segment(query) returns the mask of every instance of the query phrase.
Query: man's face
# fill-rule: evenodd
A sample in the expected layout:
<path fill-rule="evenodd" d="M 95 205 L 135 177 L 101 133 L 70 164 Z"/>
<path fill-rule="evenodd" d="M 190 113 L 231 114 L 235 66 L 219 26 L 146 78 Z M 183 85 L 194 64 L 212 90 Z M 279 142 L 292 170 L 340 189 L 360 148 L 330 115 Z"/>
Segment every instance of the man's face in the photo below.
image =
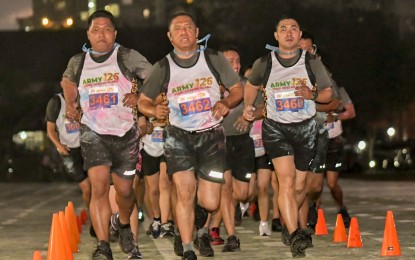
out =
<path fill-rule="evenodd" d="M 277 31 L 274 34 L 274 35 L 276 39 L 279 43 L 279 47 L 281 50 L 290 51 L 298 48 L 298 43 L 301 37 L 301 32 L 298 24 L 296 20 L 292 19 L 285 19 L 280 21 L 277 27 Z"/>
<path fill-rule="evenodd" d="M 100 17 L 93 20 L 87 32 L 87 35 L 93 50 L 99 52 L 106 52 L 111 51 L 114 45 L 116 37 L 116 31 L 113 25 L 109 19 L 104 17 Z"/>
<path fill-rule="evenodd" d="M 314 54 L 314 50 L 313 43 L 311 39 L 301 39 L 299 42 L 299 48 L 300 48 L 309 52 L 313 54 Z"/>
<path fill-rule="evenodd" d="M 225 57 L 230 63 L 232 67 L 237 74 L 239 74 L 241 67 L 239 54 L 235 51 L 230 50 L 223 52 L 223 53 Z"/>
<path fill-rule="evenodd" d="M 170 25 L 169 31 L 167 34 L 173 46 L 180 51 L 187 51 L 196 49 L 198 33 L 198 29 L 190 17 L 182 15 L 184 16 L 178 16 L 173 19 Z"/>

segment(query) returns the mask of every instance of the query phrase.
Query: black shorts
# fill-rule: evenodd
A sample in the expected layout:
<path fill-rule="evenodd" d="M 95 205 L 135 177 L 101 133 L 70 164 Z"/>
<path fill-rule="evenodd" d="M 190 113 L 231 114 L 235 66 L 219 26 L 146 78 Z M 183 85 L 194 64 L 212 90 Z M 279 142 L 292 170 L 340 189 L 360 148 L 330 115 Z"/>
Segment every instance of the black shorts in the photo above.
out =
<path fill-rule="evenodd" d="M 329 171 L 340 171 L 340 170 L 342 166 L 344 146 L 344 140 L 342 136 L 337 136 L 337 137 L 329 139 L 328 146 L 326 162 L 326 170 Z"/>
<path fill-rule="evenodd" d="M 328 132 L 325 126 L 326 125 L 320 125 L 318 131 L 316 142 L 316 148 L 314 157 L 310 165 L 309 171 L 315 173 L 322 174 L 326 171 L 325 170 L 326 165 L 325 165 L 328 146 L 329 139 L 328 134 Z"/>
<path fill-rule="evenodd" d="M 314 119 L 308 119 L 301 122 L 288 124 L 283 124 L 267 118 L 263 120 L 262 137 L 264 146 L 269 158 L 273 159 L 284 156 L 290 155 L 294 156 L 294 161 L 296 169 L 302 171 L 308 171 L 311 161 L 314 156 L 315 148 L 315 142 L 317 134 L 317 127 Z"/>
<path fill-rule="evenodd" d="M 84 160 L 84 170 L 88 170 L 89 168 L 102 165 L 106 165 L 111 167 L 111 173 L 115 173 L 122 178 L 129 179 L 134 178 L 139 150 L 139 131 L 137 126 L 135 123 L 130 130 L 122 137 L 110 135 L 100 135 L 93 131 L 87 125 L 81 124 L 81 135 L 80 137 L 82 153 Z"/>
<path fill-rule="evenodd" d="M 258 169 L 267 169 L 273 171 L 274 171 L 274 167 L 271 161 L 267 156 L 266 154 L 255 158 L 255 166 L 254 168 L 256 173 Z"/>
<path fill-rule="evenodd" d="M 141 149 L 140 153 L 141 155 L 142 160 L 141 169 L 141 176 L 151 176 L 160 171 L 160 163 L 165 161 L 164 155 L 162 155 L 158 157 L 154 157 L 148 154 L 145 150 L 146 149 Z"/>
<path fill-rule="evenodd" d="M 198 178 L 202 178 L 211 182 L 222 183 L 224 182 L 223 175 L 226 165 L 226 156 L 225 137 L 223 127 L 220 125 L 210 130 L 198 133 L 186 131 L 171 125 L 165 127 L 165 157 L 167 165 L 167 171 L 169 175 L 173 174 L 180 171 L 194 170 Z"/>
<path fill-rule="evenodd" d="M 232 170 L 232 176 L 236 179 L 243 182 L 249 182 L 254 166 L 255 157 L 254 144 L 253 139 L 249 136 L 249 132 L 245 134 L 232 136 L 226 136 L 226 170 Z"/>
<path fill-rule="evenodd" d="M 79 183 L 83 181 L 88 177 L 87 172 L 83 170 L 83 160 L 80 147 L 76 147 L 78 148 L 70 148 L 69 155 L 59 155 L 61 156 L 65 172 L 70 178 Z"/>

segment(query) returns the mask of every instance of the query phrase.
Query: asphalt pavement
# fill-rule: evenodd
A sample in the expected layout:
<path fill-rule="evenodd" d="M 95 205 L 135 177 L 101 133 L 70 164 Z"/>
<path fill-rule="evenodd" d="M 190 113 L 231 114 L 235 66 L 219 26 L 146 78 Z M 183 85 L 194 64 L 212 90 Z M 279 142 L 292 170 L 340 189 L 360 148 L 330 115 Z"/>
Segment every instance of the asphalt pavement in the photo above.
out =
<path fill-rule="evenodd" d="M 415 259 L 415 178 L 396 178 L 399 176 L 379 176 L 363 174 L 357 176 L 344 174 L 339 184 L 343 187 L 345 202 L 352 216 L 357 218 L 363 244 L 362 248 L 346 248 L 346 243 L 333 243 L 333 233 L 336 223 L 337 209 L 326 188 L 323 193 L 322 206 L 329 234 L 325 236 L 313 236 L 314 247 L 306 250 L 306 259 L 382 259 L 381 251 L 385 225 L 386 212 L 390 209 L 393 213 L 401 251 L 401 256 L 397 259 Z M 0 218 L 0 260 L 32 259 L 32 255 L 35 250 L 40 250 L 44 260 L 46 259 L 48 243 L 53 212 L 63 211 L 69 200 L 74 203 L 78 215 L 82 211 L 81 195 L 75 183 L 64 183 L 0 183 L 0 207 L 2 211 Z M 223 246 L 214 246 L 215 252 L 214 259 L 291 259 L 290 249 L 281 242 L 280 233 L 272 233 L 271 237 L 260 237 L 258 233 L 259 223 L 250 217 L 245 217 L 241 226 L 237 227 L 237 235 L 241 241 L 241 252 L 225 253 L 221 252 Z M 154 239 L 145 234 L 145 229 L 149 226 L 150 222 L 147 217 L 140 227 L 138 242 L 144 259 L 181 259 L 173 253 L 173 240 L 166 238 Z M 74 255 L 77 260 L 90 259 L 91 254 L 95 247 L 95 239 L 89 236 L 89 221 L 83 228 L 79 252 Z M 112 243 L 114 259 L 127 259 L 126 255 L 121 252 L 117 243 Z M 221 232 L 223 238 L 227 238 L 222 225 Z"/>

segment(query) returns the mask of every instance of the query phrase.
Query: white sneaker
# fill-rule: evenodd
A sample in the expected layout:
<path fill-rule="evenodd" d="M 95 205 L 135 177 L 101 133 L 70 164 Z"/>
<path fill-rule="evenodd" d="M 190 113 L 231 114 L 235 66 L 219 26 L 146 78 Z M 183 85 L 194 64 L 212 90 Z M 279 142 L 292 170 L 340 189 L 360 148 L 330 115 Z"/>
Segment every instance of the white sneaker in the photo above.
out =
<path fill-rule="evenodd" d="M 242 214 L 242 218 L 243 218 L 246 212 L 249 208 L 249 202 L 245 203 L 240 202 L 240 206 Z"/>
<path fill-rule="evenodd" d="M 271 230 L 268 224 L 268 222 L 261 222 L 259 226 L 259 235 L 262 236 L 271 236 Z"/>

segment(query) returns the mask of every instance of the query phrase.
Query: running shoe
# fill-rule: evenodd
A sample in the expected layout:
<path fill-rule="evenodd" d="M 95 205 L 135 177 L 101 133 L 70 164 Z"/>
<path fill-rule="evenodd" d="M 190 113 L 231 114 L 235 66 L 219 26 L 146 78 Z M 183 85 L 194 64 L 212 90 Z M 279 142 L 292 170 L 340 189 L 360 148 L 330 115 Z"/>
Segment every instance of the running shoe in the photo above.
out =
<path fill-rule="evenodd" d="M 198 243 L 193 243 L 194 247 L 198 250 L 199 250 L 200 255 L 206 257 L 213 257 L 214 255 L 214 251 L 211 245 L 211 239 L 209 234 L 208 233 L 204 233 L 202 236 L 197 238 Z"/>
<path fill-rule="evenodd" d="M 162 224 L 160 230 L 160 236 L 161 238 L 166 237 L 174 237 L 174 227 L 172 223 L 168 222 L 169 223 Z"/>
<path fill-rule="evenodd" d="M 113 260 L 112 252 L 110 247 L 109 242 L 105 241 L 98 241 L 96 250 L 93 252 L 91 260 Z"/>
<path fill-rule="evenodd" d="M 229 236 L 225 245 L 222 251 L 223 252 L 233 252 L 240 251 L 240 240 L 234 235 L 230 236 Z"/>
<path fill-rule="evenodd" d="M 180 234 L 178 235 L 175 234 L 174 237 L 174 251 L 177 256 L 183 256 L 183 251 L 184 251 L 182 243 L 182 240 Z"/>
<path fill-rule="evenodd" d="M 313 203 L 313 204 L 309 206 L 309 210 L 308 214 L 307 225 L 311 230 L 315 231 L 315 227 L 317 223 L 318 218 L 318 214 L 317 210 L 316 203 Z"/>
<path fill-rule="evenodd" d="M 184 260 L 196 260 L 197 258 L 197 257 L 194 251 L 190 250 L 187 250 L 183 255 L 181 259 Z"/>
<path fill-rule="evenodd" d="M 290 248 L 292 255 L 293 258 L 298 258 L 305 257 L 305 250 L 307 247 L 307 239 L 304 232 L 303 232 L 299 229 L 298 229 L 292 233 L 290 237 Z"/>
<path fill-rule="evenodd" d="M 112 214 L 110 220 L 110 227 L 109 231 L 110 235 L 110 242 L 116 242 L 118 239 L 119 235 L 118 228 L 119 230 L 118 219 L 118 214 Z"/>
<path fill-rule="evenodd" d="M 345 228 L 349 228 L 350 226 L 351 217 L 350 216 L 346 207 L 344 206 L 339 210 L 338 214 L 341 214 L 342 216 Z"/>
<path fill-rule="evenodd" d="M 141 254 L 137 245 L 136 244 L 132 251 L 128 253 L 128 259 L 143 259 L 142 255 Z"/>
<path fill-rule="evenodd" d="M 194 210 L 195 212 L 195 225 L 196 229 L 200 229 L 203 228 L 206 223 L 208 216 L 208 212 L 204 208 L 200 206 L 199 206 L 196 202 Z"/>
<path fill-rule="evenodd" d="M 277 232 L 281 232 L 282 230 L 282 226 L 279 218 L 274 218 L 272 221 L 272 231 Z"/>
<path fill-rule="evenodd" d="M 241 207 L 240 209 L 240 204 L 237 204 L 235 208 L 235 217 L 234 215 L 235 222 L 235 226 L 239 226 L 241 224 L 242 220 L 243 217 Z"/>
<path fill-rule="evenodd" d="M 271 236 L 271 230 L 268 224 L 268 222 L 261 222 L 259 226 L 259 235 L 262 236 Z"/>
<path fill-rule="evenodd" d="M 239 203 L 242 214 L 242 218 L 248 215 L 248 210 L 250 205 L 249 202 L 245 203 L 239 202 L 241 203 Z"/>
<path fill-rule="evenodd" d="M 281 239 L 284 245 L 289 246 L 290 244 L 290 235 L 288 230 L 286 226 L 283 226 L 283 228 L 281 234 Z"/>
<path fill-rule="evenodd" d="M 152 235 L 154 239 L 156 239 L 160 236 L 161 230 L 161 222 L 156 220 L 155 221 L 154 220 L 150 226 L 149 230 L 151 235 Z"/>
<path fill-rule="evenodd" d="M 212 239 L 212 244 L 215 245 L 223 245 L 224 243 L 224 238 L 223 240 L 220 236 L 220 229 L 218 227 L 214 227 L 210 229 L 210 233 L 209 233 Z"/>
<path fill-rule="evenodd" d="M 144 222 L 144 213 L 142 209 L 143 208 L 139 208 L 138 212 L 138 216 L 139 222 L 142 222 L 140 223 Z"/>
<path fill-rule="evenodd" d="M 132 251 L 136 246 L 135 242 L 134 244 L 134 239 L 132 231 L 130 226 L 126 227 L 128 228 L 123 228 L 119 227 L 118 232 L 119 230 L 119 240 L 118 238 L 119 245 L 121 249 L 124 253 L 128 253 Z M 119 220 L 117 220 L 118 224 L 119 226 Z"/>

